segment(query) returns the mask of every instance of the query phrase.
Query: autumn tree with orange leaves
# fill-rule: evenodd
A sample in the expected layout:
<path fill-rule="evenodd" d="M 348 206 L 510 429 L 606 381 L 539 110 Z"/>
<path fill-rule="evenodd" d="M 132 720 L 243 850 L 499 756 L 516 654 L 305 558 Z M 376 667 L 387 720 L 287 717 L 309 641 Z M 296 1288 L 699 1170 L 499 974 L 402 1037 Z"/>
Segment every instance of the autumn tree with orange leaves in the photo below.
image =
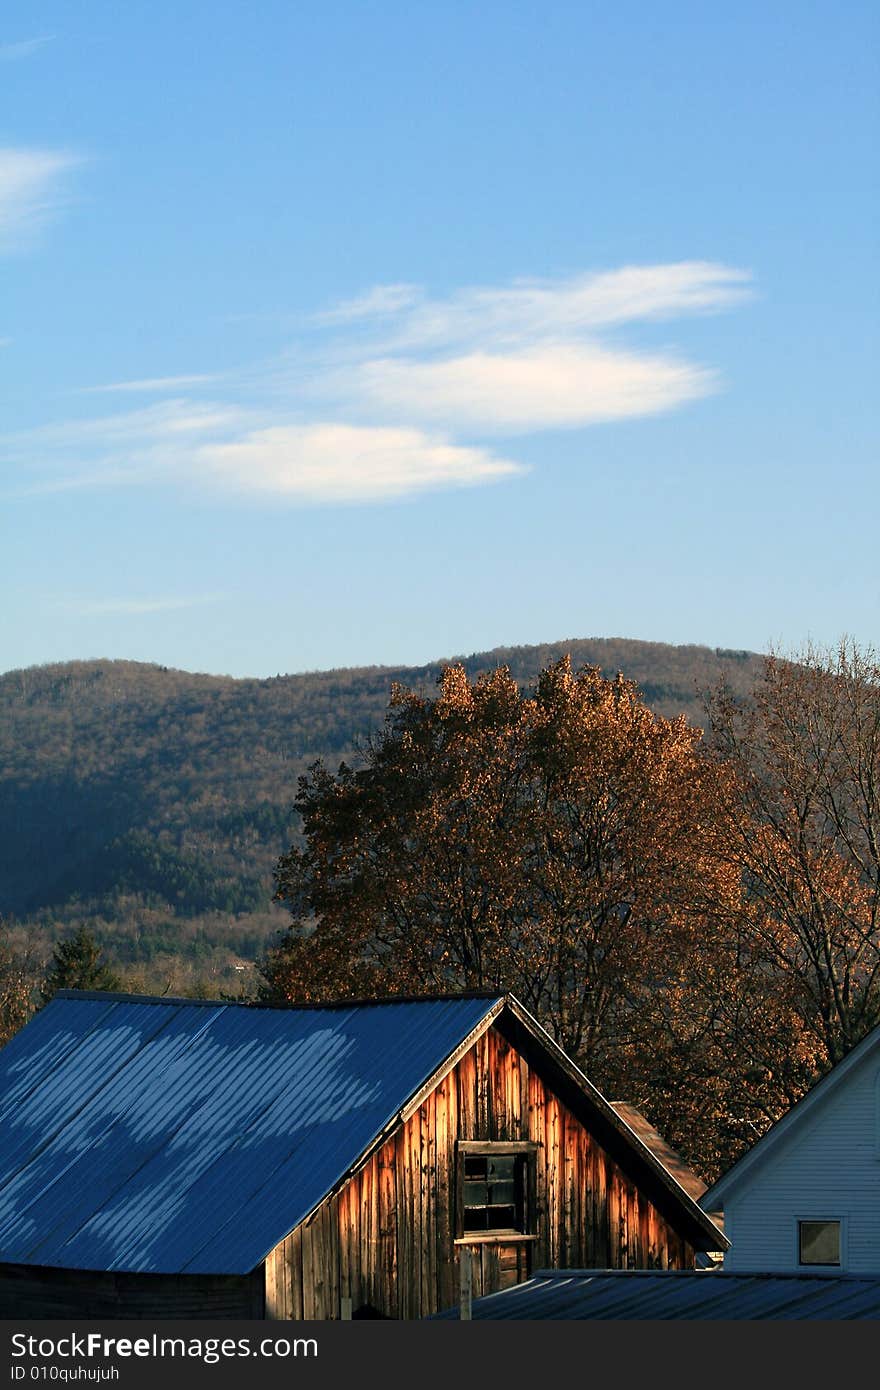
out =
<path fill-rule="evenodd" d="M 831 652 L 810 647 L 787 658 L 771 653 L 748 701 L 721 687 L 710 696 L 710 750 L 724 774 L 717 845 L 740 889 L 723 931 L 705 936 L 706 948 L 654 997 L 656 1071 L 641 1074 L 644 1102 L 655 1123 L 677 1137 L 685 1152 L 698 1152 L 707 1175 L 724 1168 L 880 1022 L 880 664 L 876 655 L 846 640 Z M 692 1125 L 702 1131 L 694 1142 L 686 1134 Z"/>
<path fill-rule="evenodd" d="M 721 688 L 710 701 L 713 743 L 719 757 L 736 773 L 737 798 L 730 806 L 726 834 L 730 862 L 741 874 L 749 908 L 749 936 L 754 968 L 785 985 L 799 1016 L 804 1054 L 812 1058 L 814 1072 L 836 1064 L 880 1019 L 880 665 L 876 655 L 846 640 L 832 653 L 810 648 L 789 659 L 769 655 L 751 701 L 743 703 Z"/>
<path fill-rule="evenodd" d="M 737 902 L 738 882 L 719 845 L 724 769 L 701 754 L 701 730 L 651 713 L 632 682 L 588 667 L 574 673 L 566 658 L 543 671 L 532 695 L 522 693 L 504 666 L 472 683 L 459 665 L 446 668 L 434 699 L 395 686 L 383 732 L 368 748 L 363 768 L 342 765 L 334 776 L 320 762 L 301 780 L 295 805 L 302 819 L 303 840 L 278 863 L 276 895 L 292 909 L 293 923 L 267 961 L 268 998 L 298 1000 L 476 989 L 511 989 L 602 1087 L 647 1096 L 657 1073 L 658 1041 L 666 1042 L 667 1024 L 658 1000 L 688 993 L 682 983 L 702 954 L 712 954 Z"/>

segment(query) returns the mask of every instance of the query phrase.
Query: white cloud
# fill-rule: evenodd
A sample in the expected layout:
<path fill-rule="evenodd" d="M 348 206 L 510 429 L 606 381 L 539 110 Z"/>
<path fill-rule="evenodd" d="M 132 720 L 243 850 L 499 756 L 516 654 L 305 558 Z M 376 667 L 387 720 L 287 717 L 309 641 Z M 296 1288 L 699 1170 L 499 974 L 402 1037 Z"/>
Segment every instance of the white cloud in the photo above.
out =
<path fill-rule="evenodd" d="M 199 468 L 222 484 L 242 491 L 272 493 L 303 501 L 361 501 L 396 498 L 442 487 L 467 486 L 494 481 L 524 471 L 521 466 L 483 449 L 458 446 L 415 429 L 354 427 L 335 423 L 281 426 L 257 430 L 236 441 L 200 447 L 195 459 Z"/>
<path fill-rule="evenodd" d="M 564 343 L 509 354 L 474 352 L 451 359 L 422 361 L 390 358 L 364 364 L 356 383 L 364 401 L 378 412 L 405 414 L 423 420 L 455 423 L 456 427 L 499 433 L 514 433 L 555 428 L 566 428 L 662 412 L 707 394 L 716 382 L 712 373 L 672 357 L 614 351 L 599 346 Z"/>
<path fill-rule="evenodd" d="M 7 437 L 2 446 L 6 457 L 34 475 L 18 494 L 37 495 L 87 488 L 159 483 L 273 496 L 298 502 L 360 502 L 401 497 L 430 490 L 492 482 L 526 470 L 484 448 L 461 446 L 414 428 L 356 426 L 337 422 L 294 424 L 288 421 L 259 427 L 257 413 L 205 403 L 181 400 L 101 418 L 77 421 Z"/>
<path fill-rule="evenodd" d="M 0 250 L 15 250 L 29 244 L 42 228 L 47 219 L 60 203 L 63 177 L 82 161 L 65 152 L 4 147 L 0 149 Z"/>

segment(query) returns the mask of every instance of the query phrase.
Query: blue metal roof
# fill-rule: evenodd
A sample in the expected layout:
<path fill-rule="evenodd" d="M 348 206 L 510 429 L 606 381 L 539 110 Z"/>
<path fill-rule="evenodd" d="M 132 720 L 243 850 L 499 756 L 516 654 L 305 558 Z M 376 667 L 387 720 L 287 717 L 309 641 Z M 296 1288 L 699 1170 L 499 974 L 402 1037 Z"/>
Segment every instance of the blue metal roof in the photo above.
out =
<path fill-rule="evenodd" d="M 511 1320 L 830 1320 L 880 1319 L 880 1276 L 742 1273 L 714 1271 L 556 1270 L 537 1272 L 530 1280 L 498 1293 L 473 1300 L 472 1319 Z M 460 1316 L 457 1307 L 434 1316 L 451 1321 Z"/>
<path fill-rule="evenodd" d="M 350 1005 L 334 1008 L 268 1009 L 181 1000 L 168 1001 L 67 993 L 54 1000 L 0 1051 L 0 1262 L 86 1269 L 164 1272 L 246 1273 L 315 1208 L 451 1054 L 503 1001 L 484 997 Z"/>

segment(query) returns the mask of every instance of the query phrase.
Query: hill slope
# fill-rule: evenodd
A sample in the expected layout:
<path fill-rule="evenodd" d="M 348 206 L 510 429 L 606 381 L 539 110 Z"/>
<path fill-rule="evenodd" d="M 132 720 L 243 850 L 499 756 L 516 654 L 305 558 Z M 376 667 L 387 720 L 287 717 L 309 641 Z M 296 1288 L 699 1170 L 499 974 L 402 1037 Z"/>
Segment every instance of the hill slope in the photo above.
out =
<path fill-rule="evenodd" d="M 446 661 L 419 668 L 347 669 L 257 680 L 200 675 L 125 661 L 89 661 L 33 668 L 0 675 L 0 912 L 19 941 L 29 940 L 44 957 L 59 930 L 85 920 L 106 940 L 111 960 L 141 972 L 135 977 L 152 989 L 168 981 L 181 988 L 197 980 L 228 983 L 240 977 L 241 957 L 253 959 L 286 916 L 271 905 L 272 869 L 295 832 L 290 810 L 299 775 L 319 756 L 334 766 L 382 722 L 392 680 L 429 691 Z M 496 650 L 460 659 L 471 675 L 506 663 L 521 686 L 529 685 L 543 666 L 569 652 L 575 665 L 599 665 L 608 674 L 620 670 L 638 682 L 648 703 L 659 712 L 703 718 L 698 692 L 724 676 L 739 691 L 750 689 L 761 661 L 755 654 L 596 638 Z"/>

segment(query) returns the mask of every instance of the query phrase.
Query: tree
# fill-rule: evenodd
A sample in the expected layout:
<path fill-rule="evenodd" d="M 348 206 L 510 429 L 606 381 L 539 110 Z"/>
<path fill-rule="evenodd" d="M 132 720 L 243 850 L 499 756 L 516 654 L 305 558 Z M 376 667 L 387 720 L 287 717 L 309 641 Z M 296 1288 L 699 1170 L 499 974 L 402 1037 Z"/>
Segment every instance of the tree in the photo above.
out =
<path fill-rule="evenodd" d="M 694 957 L 714 943 L 738 892 L 736 878 L 719 851 L 720 811 L 726 770 L 702 755 L 700 729 L 650 713 L 633 682 L 586 667 L 574 674 L 567 657 L 543 670 L 532 695 L 521 692 L 505 666 L 471 682 L 460 665 L 445 669 L 434 699 L 394 686 L 383 732 L 368 745 L 362 768 L 341 764 L 335 776 L 319 761 L 300 779 L 296 803 L 304 838 L 279 860 L 276 898 L 289 904 L 294 920 L 265 962 L 266 998 L 300 1000 L 469 988 L 512 989 L 600 1085 L 649 1090 L 659 1031 L 667 1026 L 655 1001 L 680 983 Z"/>
<path fill-rule="evenodd" d="M 28 1020 L 33 1011 L 34 974 L 30 961 L 12 946 L 5 932 L 0 926 L 0 1046 L 4 1045 Z"/>
<path fill-rule="evenodd" d="M 121 985 L 118 978 L 101 959 L 101 948 L 92 933 L 85 926 L 80 926 L 71 936 L 59 942 L 55 948 L 49 970 L 41 987 L 41 995 L 44 1003 L 49 1002 L 60 989 L 104 990 L 112 991 L 120 989 Z"/>
<path fill-rule="evenodd" d="M 813 1074 L 838 1062 L 880 1018 L 880 667 L 876 654 L 845 640 L 831 653 L 811 647 L 787 660 L 771 653 L 750 702 L 742 702 L 721 686 L 709 701 L 712 736 L 717 755 L 736 770 L 736 799 L 730 803 L 727 827 L 730 861 L 742 876 L 747 899 L 749 948 L 757 973 L 772 977 L 788 995 L 805 1037 L 802 1059 L 807 1071 L 797 1083 L 802 1091 Z"/>

